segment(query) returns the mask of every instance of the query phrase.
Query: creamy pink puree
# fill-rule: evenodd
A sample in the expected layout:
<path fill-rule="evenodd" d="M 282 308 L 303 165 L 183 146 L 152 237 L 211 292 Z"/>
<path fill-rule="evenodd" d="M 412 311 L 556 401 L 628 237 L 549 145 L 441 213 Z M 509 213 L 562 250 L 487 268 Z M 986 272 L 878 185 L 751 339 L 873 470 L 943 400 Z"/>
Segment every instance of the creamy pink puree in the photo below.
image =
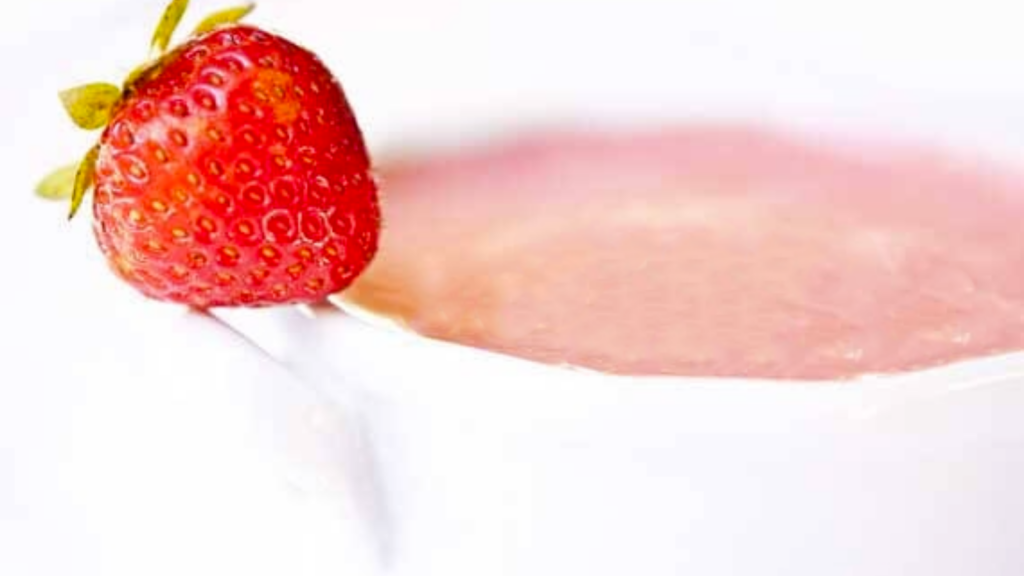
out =
<path fill-rule="evenodd" d="M 637 133 L 544 133 L 462 151 L 416 157 L 385 165 L 381 172 L 386 227 L 380 256 L 347 296 L 358 304 L 396 319 L 420 334 L 550 363 L 564 363 L 612 373 L 826 379 L 915 369 L 1024 348 L 1024 178 L 940 153 L 874 144 L 845 144 L 824 138 L 726 126 L 707 126 Z"/>

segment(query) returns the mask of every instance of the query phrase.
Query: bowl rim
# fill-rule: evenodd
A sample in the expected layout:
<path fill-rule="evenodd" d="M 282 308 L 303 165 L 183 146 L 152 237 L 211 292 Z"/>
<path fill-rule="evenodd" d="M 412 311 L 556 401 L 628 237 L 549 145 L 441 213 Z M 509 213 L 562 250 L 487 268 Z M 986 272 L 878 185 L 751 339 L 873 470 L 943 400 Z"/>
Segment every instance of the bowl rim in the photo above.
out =
<path fill-rule="evenodd" d="M 790 406 L 854 408 L 863 411 L 876 411 L 882 408 L 1005 385 L 1024 386 L 1024 350 L 989 355 L 898 373 L 874 374 L 843 380 L 803 380 L 763 378 L 641 375 L 619 375 L 572 367 L 544 363 L 507 354 L 420 335 L 392 320 L 363 309 L 340 296 L 330 298 L 327 313 L 336 317 L 343 330 L 354 330 L 372 339 L 375 351 L 400 352 L 404 367 L 389 366 L 383 373 L 379 367 L 368 366 L 368 374 L 380 376 L 391 370 L 418 370 L 426 368 L 434 372 L 428 376 L 421 372 L 418 378 L 375 377 L 370 380 L 368 392 L 400 401 L 436 396 L 430 400 L 451 401 L 476 398 L 483 402 L 499 402 L 544 396 L 555 401 L 581 398 L 650 401 L 657 400 L 735 405 L 768 401 Z M 351 358 L 338 360 L 340 366 L 346 365 Z M 373 359 L 356 360 L 366 365 Z"/>

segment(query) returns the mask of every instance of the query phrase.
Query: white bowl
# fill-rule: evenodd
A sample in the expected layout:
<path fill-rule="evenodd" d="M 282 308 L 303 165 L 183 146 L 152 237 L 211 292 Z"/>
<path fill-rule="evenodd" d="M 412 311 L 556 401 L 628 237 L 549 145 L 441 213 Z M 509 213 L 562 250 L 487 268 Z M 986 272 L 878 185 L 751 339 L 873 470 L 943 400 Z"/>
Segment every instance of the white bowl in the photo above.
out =
<path fill-rule="evenodd" d="M 351 519 L 370 523 L 381 565 L 387 574 L 643 574 L 647 575 L 818 574 L 1017 574 L 1024 565 L 1024 500 L 1018 491 L 1024 483 L 1024 355 L 1010 355 L 878 380 L 843 384 L 665 378 L 612 377 L 541 365 L 392 331 L 339 313 L 321 311 L 317 323 L 276 325 L 307 345 L 282 357 L 297 365 L 314 363 L 328 397 L 357 409 L 366 421 L 371 463 L 355 475 L 379 480 L 380 516 Z M 337 463 L 351 466 L 354 459 L 338 450 Z"/>
<path fill-rule="evenodd" d="M 364 477 L 379 479 L 380 507 L 369 518 L 388 574 L 586 575 L 894 575 L 1024 574 L 1024 354 L 1007 355 L 917 373 L 846 384 L 615 377 L 545 366 L 415 336 L 323 310 L 315 324 L 276 328 L 291 336 L 290 363 L 302 365 L 331 397 L 365 416 L 371 456 Z M 1005 24 L 1016 19 L 1011 5 L 978 7 L 936 2 L 776 3 L 585 2 L 563 1 L 471 4 L 384 2 L 350 25 L 338 21 L 336 53 L 374 150 L 380 158 L 403 148 L 467 143 L 480 135 L 543 122 L 654 123 L 699 118 L 746 118 L 849 134 L 903 138 L 1016 161 L 1024 147 L 1024 75 L 1015 74 L 1024 39 Z M 342 51 L 368 44 L 376 50 L 372 58 Z"/>
<path fill-rule="evenodd" d="M 360 390 L 389 520 L 379 527 L 389 545 L 384 558 L 392 574 L 622 575 L 851 574 L 891 575 L 1024 574 L 1024 392 L 1024 355 L 1011 355 L 875 381 L 841 384 L 622 378 L 570 371 L 423 339 L 334 314 L 320 318 L 304 357 L 337 376 L 336 394 Z M 472 4 L 385 2 L 338 32 L 339 46 L 375 45 L 375 58 L 336 52 L 348 68 L 350 89 L 378 157 L 412 146 L 463 143 L 482 134 L 551 121 L 622 123 L 745 118 L 854 134 L 891 136 L 1017 160 L 1024 145 L 1019 103 L 1024 101 L 1024 75 L 1012 74 L 1024 41 L 1004 24 L 1017 14 L 1009 5 L 974 7 L 942 2 L 774 3 L 588 2 L 563 1 Z"/>

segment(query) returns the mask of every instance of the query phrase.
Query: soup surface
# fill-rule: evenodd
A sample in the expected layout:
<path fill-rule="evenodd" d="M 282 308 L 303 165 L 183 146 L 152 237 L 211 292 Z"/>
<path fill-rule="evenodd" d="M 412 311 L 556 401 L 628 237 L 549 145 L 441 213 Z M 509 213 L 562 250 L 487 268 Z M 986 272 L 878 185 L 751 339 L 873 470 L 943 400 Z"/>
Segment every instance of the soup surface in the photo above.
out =
<path fill-rule="evenodd" d="M 910 370 L 1024 348 L 1024 177 L 940 152 L 733 126 L 695 126 L 644 132 L 556 132 L 527 135 L 462 150 L 402 158 L 381 167 L 385 227 L 380 255 L 345 297 L 360 306 L 395 319 L 422 335 L 542 361 L 615 373 L 825 379 Z"/>

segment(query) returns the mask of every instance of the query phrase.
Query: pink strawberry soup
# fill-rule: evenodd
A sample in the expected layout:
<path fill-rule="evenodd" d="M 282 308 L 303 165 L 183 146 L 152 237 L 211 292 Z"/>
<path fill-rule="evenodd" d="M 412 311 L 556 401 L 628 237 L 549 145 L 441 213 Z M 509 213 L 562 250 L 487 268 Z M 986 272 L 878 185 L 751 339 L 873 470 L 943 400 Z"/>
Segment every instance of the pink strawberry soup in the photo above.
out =
<path fill-rule="evenodd" d="M 867 374 L 905 371 L 1024 349 L 1024 176 L 970 159 L 926 149 L 836 141 L 819 136 L 728 126 L 700 126 L 644 132 L 554 132 L 505 140 L 458 152 L 440 152 L 384 164 L 381 171 L 385 225 L 379 257 L 346 295 L 354 304 L 392 318 L 423 335 L 545 362 L 620 374 L 760 377 L 795 379 L 844 379 Z"/>

